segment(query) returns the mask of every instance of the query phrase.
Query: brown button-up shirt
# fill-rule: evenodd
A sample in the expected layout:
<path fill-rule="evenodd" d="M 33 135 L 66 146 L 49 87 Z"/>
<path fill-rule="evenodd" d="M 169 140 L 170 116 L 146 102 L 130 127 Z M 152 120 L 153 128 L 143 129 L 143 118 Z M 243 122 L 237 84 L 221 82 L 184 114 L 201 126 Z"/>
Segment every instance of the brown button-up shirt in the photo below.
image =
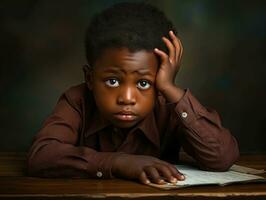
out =
<path fill-rule="evenodd" d="M 112 177 L 111 171 L 113 158 L 121 153 L 148 155 L 154 156 L 166 161 L 174 163 L 178 163 L 178 155 L 181 147 L 198 162 L 199 166 L 205 169 L 216 170 L 225 170 L 230 167 L 237 158 L 239 153 L 237 143 L 235 139 L 228 130 L 222 127 L 220 119 L 216 112 L 202 106 L 189 90 L 186 90 L 185 94 L 179 102 L 169 104 L 165 102 L 163 96 L 158 96 L 154 110 L 143 120 L 136 126 L 126 134 L 121 133 L 120 130 L 113 127 L 111 123 L 101 118 L 98 111 L 91 91 L 87 89 L 85 83 L 71 88 L 64 93 L 60 98 L 53 112 L 44 123 L 38 134 L 36 135 L 29 154 L 28 165 L 29 174 L 34 176 L 49 177 L 96 177 L 108 178 Z"/>

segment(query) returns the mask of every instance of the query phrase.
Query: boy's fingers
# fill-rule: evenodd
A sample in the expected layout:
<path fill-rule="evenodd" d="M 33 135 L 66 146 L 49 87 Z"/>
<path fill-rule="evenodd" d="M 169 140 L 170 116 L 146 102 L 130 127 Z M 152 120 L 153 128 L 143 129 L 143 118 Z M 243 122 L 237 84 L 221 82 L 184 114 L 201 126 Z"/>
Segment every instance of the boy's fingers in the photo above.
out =
<path fill-rule="evenodd" d="M 183 52 L 183 47 L 181 42 L 178 38 L 178 41 L 180 45 L 180 52 L 178 56 L 178 61 L 180 64 L 182 56 Z"/>
<path fill-rule="evenodd" d="M 162 39 L 166 45 L 169 50 L 169 60 L 172 64 L 176 59 L 175 59 L 176 57 L 176 51 L 175 47 L 171 41 L 167 38 L 166 37 L 162 37 Z"/>
<path fill-rule="evenodd" d="M 172 30 L 171 32 L 170 30 L 169 34 L 172 40 L 175 47 L 176 52 L 176 56 L 175 59 L 177 62 L 180 61 L 181 55 L 182 57 L 183 49 L 181 42 L 175 35 Z"/>
<path fill-rule="evenodd" d="M 150 182 L 150 181 L 147 176 L 145 172 L 143 171 L 140 175 L 139 179 L 141 182 L 141 183 L 145 184 L 149 184 Z"/>
<path fill-rule="evenodd" d="M 171 168 L 173 176 L 178 180 L 182 180 L 180 181 L 185 180 L 185 176 L 180 172 L 175 168 L 177 167 L 173 167 Z"/>
<path fill-rule="evenodd" d="M 159 184 L 164 184 L 165 182 L 161 177 L 157 169 L 153 166 L 147 166 L 146 168 L 145 166 L 145 171 L 150 180 L 154 183 Z"/>
<path fill-rule="evenodd" d="M 185 176 L 180 172 L 178 170 L 175 166 L 167 162 L 163 161 L 169 168 L 173 177 L 174 177 L 178 180 L 184 180 L 185 178 Z"/>
<path fill-rule="evenodd" d="M 178 180 L 173 176 L 172 171 L 169 167 L 170 166 L 165 165 L 161 165 L 161 164 L 157 166 L 157 168 L 160 172 L 160 174 L 169 182 L 174 183 Z"/>
<path fill-rule="evenodd" d="M 169 62 L 169 60 L 168 55 L 164 52 L 160 50 L 157 48 L 154 49 L 154 50 L 156 54 L 160 56 L 162 60 L 162 62 L 166 62 L 165 63 Z"/>

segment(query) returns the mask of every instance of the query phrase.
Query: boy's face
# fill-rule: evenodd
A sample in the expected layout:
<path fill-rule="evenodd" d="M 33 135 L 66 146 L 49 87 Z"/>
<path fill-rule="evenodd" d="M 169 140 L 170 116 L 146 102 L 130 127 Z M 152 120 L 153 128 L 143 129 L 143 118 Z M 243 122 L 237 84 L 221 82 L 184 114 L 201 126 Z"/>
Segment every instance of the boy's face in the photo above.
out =
<path fill-rule="evenodd" d="M 122 128 L 130 128 L 147 116 L 152 110 L 154 106 L 156 94 L 155 83 L 156 76 L 158 65 L 157 59 L 154 53 L 143 50 L 132 53 L 126 48 L 110 48 L 105 50 L 97 60 L 89 73 L 88 86 L 93 92 L 97 106 L 102 116 L 108 120 L 117 127 Z"/>

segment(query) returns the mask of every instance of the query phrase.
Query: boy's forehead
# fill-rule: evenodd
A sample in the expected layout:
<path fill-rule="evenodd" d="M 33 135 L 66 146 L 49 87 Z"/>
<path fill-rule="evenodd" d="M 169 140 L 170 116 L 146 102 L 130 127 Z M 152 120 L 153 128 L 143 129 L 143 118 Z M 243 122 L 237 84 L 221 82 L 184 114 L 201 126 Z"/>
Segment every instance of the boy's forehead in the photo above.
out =
<path fill-rule="evenodd" d="M 150 70 L 154 69 L 157 70 L 158 65 L 158 61 L 156 56 L 152 51 L 142 50 L 131 51 L 127 48 L 106 48 L 101 54 L 98 58 L 95 63 L 95 67 L 105 68 L 107 67 L 118 68 L 123 68 L 127 66 L 129 67 L 138 68 L 141 70 Z"/>
<path fill-rule="evenodd" d="M 123 61 L 123 59 L 126 59 L 131 60 L 129 59 L 145 60 L 152 59 L 150 58 L 156 55 L 151 51 L 148 51 L 144 49 L 138 50 L 131 50 L 125 47 L 120 47 L 122 48 L 107 48 L 103 50 L 99 58 L 100 59 L 108 59 L 112 61 Z"/>

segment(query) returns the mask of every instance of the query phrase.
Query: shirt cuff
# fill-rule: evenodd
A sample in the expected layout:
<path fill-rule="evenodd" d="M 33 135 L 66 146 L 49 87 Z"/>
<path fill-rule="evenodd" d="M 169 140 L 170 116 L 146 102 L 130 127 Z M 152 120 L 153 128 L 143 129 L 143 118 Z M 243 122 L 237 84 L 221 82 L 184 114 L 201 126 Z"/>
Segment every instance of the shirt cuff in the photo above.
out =
<path fill-rule="evenodd" d="M 184 96 L 180 99 L 180 101 L 176 103 L 176 105 L 174 109 L 176 114 L 177 114 L 177 119 L 178 121 L 184 123 L 182 124 L 188 125 L 202 116 L 203 113 L 206 112 L 206 108 L 202 106 L 199 102 L 191 93 L 189 89 L 186 89 L 185 92 Z"/>
<path fill-rule="evenodd" d="M 91 175 L 92 177 L 101 179 L 105 179 L 114 178 L 113 174 L 112 173 L 112 169 L 113 159 L 117 156 L 121 154 L 120 152 L 98 152 L 94 154 L 93 159 L 93 163 L 97 164 L 95 165 L 97 166 L 93 168 L 96 170 L 91 171 L 91 167 L 89 164 L 87 171 L 88 171 Z M 94 173 L 95 174 L 92 174 L 90 173 Z"/>

